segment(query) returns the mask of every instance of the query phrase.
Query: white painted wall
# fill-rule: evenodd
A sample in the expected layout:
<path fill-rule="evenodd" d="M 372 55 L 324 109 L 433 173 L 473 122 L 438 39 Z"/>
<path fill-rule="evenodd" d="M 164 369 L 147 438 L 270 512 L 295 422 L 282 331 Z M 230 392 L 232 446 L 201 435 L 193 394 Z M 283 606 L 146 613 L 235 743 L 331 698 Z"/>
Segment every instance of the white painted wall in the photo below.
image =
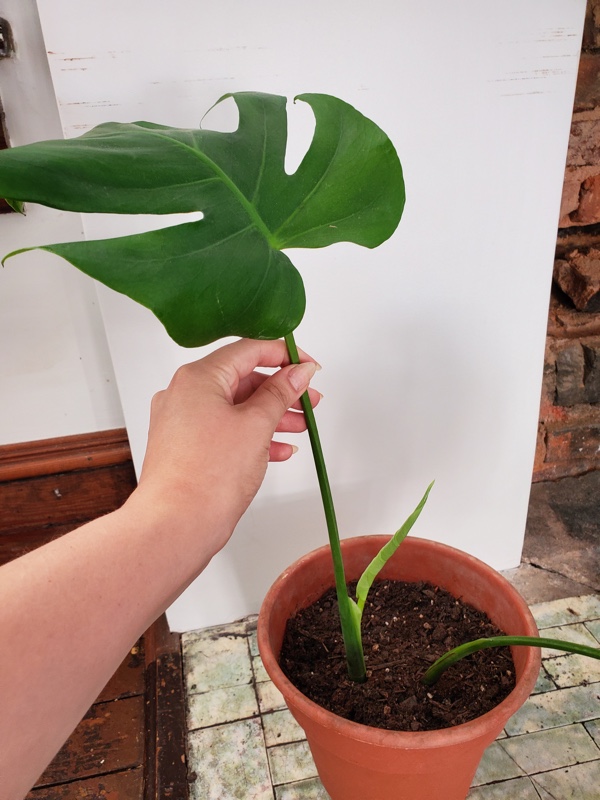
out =
<path fill-rule="evenodd" d="M 405 168 L 408 202 L 401 228 L 391 241 L 374 252 L 343 245 L 321 251 L 289 252 L 305 277 L 309 308 L 296 338 L 325 366 L 315 385 L 326 394 L 318 414 L 343 534 L 394 532 L 434 477 L 437 483 L 417 533 L 460 546 L 499 568 L 515 566 L 520 558 L 532 469 L 555 236 L 586 0 L 430 0 L 426 3 L 393 0 L 307 0 L 298 7 L 275 0 L 222 0 L 217 4 L 154 0 L 38 0 L 64 130 L 71 136 L 100 121 L 144 119 L 192 127 L 221 93 L 251 89 L 291 95 L 304 91 L 330 92 L 343 98 L 377 121 L 393 138 Z M 273 465 L 261 492 L 229 546 L 171 610 L 171 625 L 179 630 L 224 621 L 257 610 L 267 585 L 294 558 L 326 540 L 308 443 L 289 465 Z M 151 315 L 118 295 L 102 291 L 103 310 L 135 459 L 142 460 L 150 395 L 167 382 L 176 365 L 197 355 L 173 346 Z M 100 236 L 142 228 L 149 221 L 92 217 L 84 220 L 87 235 Z M 307 135 L 307 119 L 295 107 L 292 125 Z"/>
<path fill-rule="evenodd" d="M 0 444 L 4 444 L 107 429 L 122 426 L 123 419 L 94 286 L 89 280 L 55 258 L 33 253 L 8 262 L 6 268 L 0 271 Z M 5 112 L 8 131 L 13 145 L 62 136 L 62 130 L 52 86 L 35 0 L 0 0 L 0 15 L 11 23 L 16 43 L 16 55 L 0 63 L 0 95 Z M 80 216 L 29 206 L 26 217 L 10 213 L 0 216 L 0 256 L 24 246 L 77 239 L 83 236 Z"/>

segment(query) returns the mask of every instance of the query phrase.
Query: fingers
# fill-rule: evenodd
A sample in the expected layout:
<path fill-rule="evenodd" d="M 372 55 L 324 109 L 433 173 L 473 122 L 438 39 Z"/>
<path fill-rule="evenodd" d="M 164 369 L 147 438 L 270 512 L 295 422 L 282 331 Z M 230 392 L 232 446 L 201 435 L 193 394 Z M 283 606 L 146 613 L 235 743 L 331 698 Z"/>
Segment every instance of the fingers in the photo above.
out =
<path fill-rule="evenodd" d="M 272 441 L 269 450 L 269 462 L 282 462 L 288 460 L 299 448 L 287 443 Z"/>
<path fill-rule="evenodd" d="M 299 411 L 288 410 L 282 417 L 275 430 L 276 432 L 297 433 L 303 433 L 307 428 L 305 417 L 303 413 Z"/>
<path fill-rule="evenodd" d="M 249 408 L 261 411 L 270 421 L 274 432 L 288 409 L 295 405 L 299 409 L 297 402 L 304 391 L 308 391 L 308 385 L 318 366 L 306 353 L 300 353 L 301 363 L 290 365 L 286 346 L 282 340 L 273 340 L 263 341 L 243 339 L 217 350 L 205 358 L 205 363 L 216 368 L 216 372 L 221 378 L 225 377 L 227 393 L 236 404 L 243 404 Z M 254 371 L 258 367 L 279 367 L 280 371 L 268 377 Z M 298 421 L 288 417 L 289 424 L 293 424 L 295 431 Z M 318 392 L 314 397 L 315 405 L 318 400 Z"/>
<path fill-rule="evenodd" d="M 288 410 L 308 388 L 309 383 L 316 370 L 317 366 L 314 362 L 310 361 L 301 364 L 286 366 L 263 382 L 245 404 L 247 408 L 258 411 L 267 418 L 274 432 Z"/>
<path fill-rule="evenodd" d="M 270 376 L 261 372 L 253 372 L 242 381 L 235 396 L 234 401 L 237 404 L 245 402 Z M 309 387 L 308 392 L 312 407 L 316 407 L 322 398 L 322 394 L 318 391 Z M 299 399 L 290 407 L 297 411 L 301 411 L 301 404 Z"/>
<path fill-rule="evenodd" d="M 281 432 L 298 433 L 306 430 L 306 423 L 299 399 L 304 392 L 308 391 L 312 406 L 316 406 L 321 398 L 320 393 L 309 388 L 308 384 L 318 366 L 306 353 L 300 352 L 301 364 L 290 364 L 286 346 L 282 340 L 265 341 L 247 340 L 243 339 L 218 349 L 200 361 L 188 365 L 179 371 L 178 383 L 207 386 L 212 382 L 220 394 L 243 415 L 248 414 L 261 420 L 262 435 L 270 441 L 275 431 Z M 291 456 L 295 448 L 288 444 L 272 443 L 271 460 L 285 460 Z M 279 369 L 272 376 L 256 370 L 261 367 Z M 155 404 L 160 405 L 162 397 L 156 396 Z M 201 384 L 196 384 L 196 379 L 201 377 Z"/>
<path fill-rule="evenodd" d="M 237 396 L 239 390 L 248 397 L 250 393 L 247 384 L 249 378 L 257 367 L 281 367 L 289 364 L 289 357 L 284 340 L 258 340 L 242 339 L 218 349 L 202 360 L 209 366 L 213 366 L 222 372 L 233 395 Z M 299 351 L 301 362 L 314 361 L 305 352 Z"/>

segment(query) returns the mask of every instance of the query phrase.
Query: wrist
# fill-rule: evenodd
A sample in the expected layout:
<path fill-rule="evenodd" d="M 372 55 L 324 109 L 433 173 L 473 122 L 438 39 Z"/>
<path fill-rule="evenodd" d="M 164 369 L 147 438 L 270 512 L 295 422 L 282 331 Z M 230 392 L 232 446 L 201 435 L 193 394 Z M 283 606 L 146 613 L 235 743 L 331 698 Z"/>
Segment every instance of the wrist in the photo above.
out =
<path fill-rule="evenodd" d="M 163 552 L 163 556 L 172 559 L 181 558 L 186 568 L 197 575 L 224 545 L 230 537 L 236 524 L 223 511 L 223 507 L 213 495 L 199 498 L 196 490 L 193 503 L 189 500 L 189 492 L 179 492 L 151 485 L 150 481 L 142 481 L 120 510 L 129 527 L 134 527 L 140 531 L 145 542 Z"/>

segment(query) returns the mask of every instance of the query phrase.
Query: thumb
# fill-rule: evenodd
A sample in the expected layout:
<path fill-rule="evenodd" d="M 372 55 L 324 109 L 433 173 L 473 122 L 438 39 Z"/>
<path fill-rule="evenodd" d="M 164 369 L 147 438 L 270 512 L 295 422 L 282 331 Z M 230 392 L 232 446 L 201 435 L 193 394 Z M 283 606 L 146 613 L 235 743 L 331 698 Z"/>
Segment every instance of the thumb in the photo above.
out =
<path fill-rule="evenodd" d="M 263 382 L 246 404 L 261 410 L 269 419 L 274 429 L 285 413 L 299 398 L 308 388 L 309 384 L 317 369 L 317 363 L 310 361 L 292 365 L 283 368 Z"/>

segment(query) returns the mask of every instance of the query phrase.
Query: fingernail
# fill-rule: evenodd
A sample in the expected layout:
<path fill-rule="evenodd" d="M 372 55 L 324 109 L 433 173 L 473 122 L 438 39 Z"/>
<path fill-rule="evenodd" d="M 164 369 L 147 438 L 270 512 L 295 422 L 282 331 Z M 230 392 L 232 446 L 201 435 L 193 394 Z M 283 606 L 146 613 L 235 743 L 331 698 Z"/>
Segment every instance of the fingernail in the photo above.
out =
<path fill-rule="evenodd" d="M 299 448 L 295 445 L 291 445 L 292 451 L 292 455 L 296 453 L 297 453 Z"/>
<path fill-rule="evenodd" d="M 306 389 L 310 381 L 316 372 L 317 366 L 314 362 L 305 362 L 295 366 L 289 371 L 288 376 L 290 382 L 294 389 L 298 391 Z"/>

